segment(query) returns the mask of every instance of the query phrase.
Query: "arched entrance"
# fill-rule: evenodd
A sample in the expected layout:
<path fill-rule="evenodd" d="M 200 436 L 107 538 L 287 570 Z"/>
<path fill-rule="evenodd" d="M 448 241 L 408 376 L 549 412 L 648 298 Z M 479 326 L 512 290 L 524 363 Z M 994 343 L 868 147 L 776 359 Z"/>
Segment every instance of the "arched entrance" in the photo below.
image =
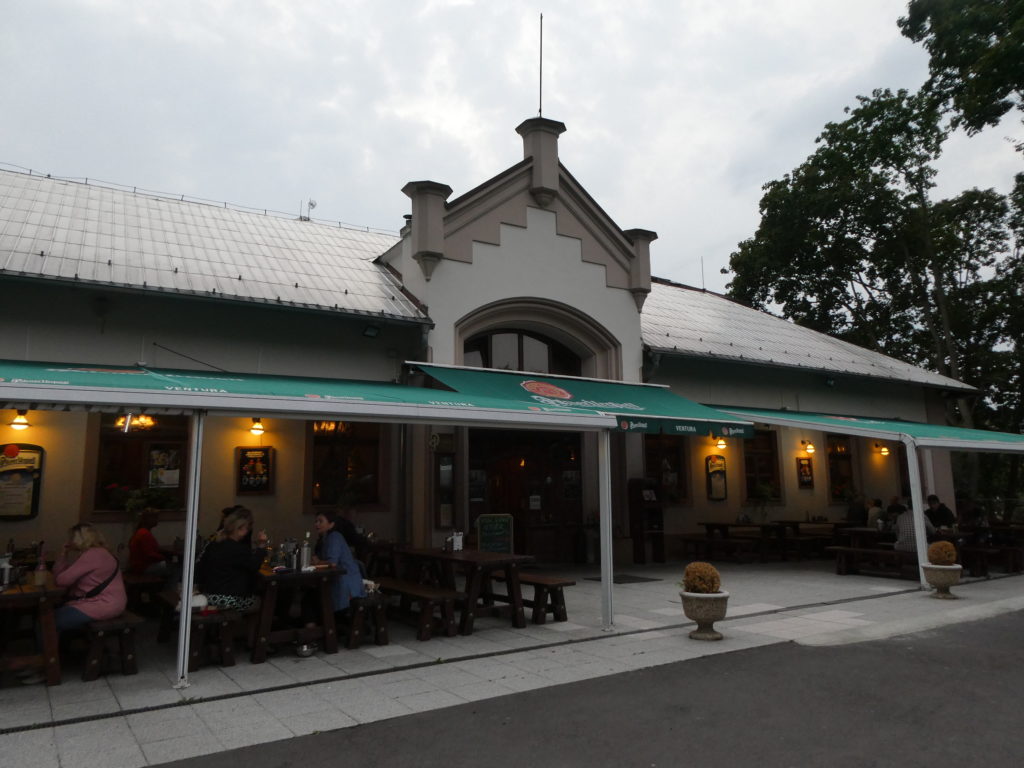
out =
<path fill-rule="evenodd" d="M 595 436 L 569 432 L 469 429 L 465 432 L 469 528 L 480 514 L 510 514 L 514 520 L 514 544 L 516 551 L 533 555 L 543 562 L 584 562 L 587 558 L 588 528 L 597 531 L 596 454 Z M 525 299 L 484 307 L 463 319 L 456 327 L 456 349 L 461 355 L 460 365 L 535 372 L 541 374 L 621 378 L 621 359 L 618 343 L 607 331 L 572 308 L 537 299 Z"/>

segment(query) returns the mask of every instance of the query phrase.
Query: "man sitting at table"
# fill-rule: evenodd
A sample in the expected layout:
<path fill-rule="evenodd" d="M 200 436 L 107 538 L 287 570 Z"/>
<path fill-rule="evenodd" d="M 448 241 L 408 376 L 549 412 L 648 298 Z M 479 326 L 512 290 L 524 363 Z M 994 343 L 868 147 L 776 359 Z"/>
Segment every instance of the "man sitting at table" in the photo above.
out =
<path fill-rule="evenodd" d="M 893 548 L 899 551 L 917 552 L 917 544 L 912 510 L 907 508 L 896 518 L 895 527 L 897 538 Z M 923 517 L 927 536 L 934 536 L 935 528 L 927 517 Z"/>
<path fill-rule="evenodd" d="M 159 520 L 159 512 L 151 508 L 147 508 L 140 514 L 137 528 L 129 542 L 129 558 L 127 572 L 134 574 L 165 574 L 167 570 L 167 563 L 152 532 Z"/>
<path fill-rule="evenodd" d="M 928 508 L 925 513 L 929 520 L 936 528 L 951 527 L 956 523 L 956 518 L 953 512 L 944 504 L 940 500 L 937 495 L 933 494 L 927 497 Z"/>

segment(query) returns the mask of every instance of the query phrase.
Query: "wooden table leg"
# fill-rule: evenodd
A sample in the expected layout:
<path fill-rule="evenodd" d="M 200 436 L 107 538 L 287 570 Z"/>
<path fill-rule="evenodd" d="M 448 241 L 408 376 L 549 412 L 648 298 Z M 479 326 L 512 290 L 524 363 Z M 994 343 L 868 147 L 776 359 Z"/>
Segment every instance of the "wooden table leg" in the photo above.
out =
<path fill-rule="evenodd" d="M 338 653 L 338 641 L 331 597 L 331 577 L 322 576 L 318 586 L 320 598 L 321 614 L 321 625 L 323 629 L 323 648 L 326 653 Z M 339 575 L 333 578 L 340 578 Z"/>
<path fill-rule="evenodd" d="M 526 622 L 521 592 L 521 587 L 518 567 L 515 563 L 511 563 L 504 569 L 507 586 L 512 609 L 512 622 L 514 627 L 519 628 L 525 628 Z"/>
<path fill-rule="evenodd" d="M 466 576 L 466 599 L 461 618 L 459 632 L 464 635 L 472 635 L 473 629 L 475 612 L 481 589 L 481 569 L 476 565 L 472 565 Z"/>
<path fill-rule="evenodd" d="M 61 675 L 58 638 L 55 623 L 53 601 L 44 597 L 40 603 L 38 619 L 41 627 L 43 660 L 47 685 L 59 685 L 61 681 Z"/>
<path fill-rule="evenodd" d="M 257 631 L 251 654 L 251 662 L 255 664 L 266 662 L 269 642 L 278 590 L 277 580 L 271 580 L 263 594 Z"/>

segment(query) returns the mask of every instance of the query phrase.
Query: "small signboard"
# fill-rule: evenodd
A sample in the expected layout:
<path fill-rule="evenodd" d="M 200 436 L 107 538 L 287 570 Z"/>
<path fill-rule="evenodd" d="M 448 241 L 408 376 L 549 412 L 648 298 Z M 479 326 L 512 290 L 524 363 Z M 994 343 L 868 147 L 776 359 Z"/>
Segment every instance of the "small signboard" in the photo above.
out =
<path fill-rule="evenodd" d="M 38 513 L 40 489 L 44 450 L 40 445 L 18 443 L 0 444 L 0 520 L 23 520 L 35 517 Z"/>
<path fill-rule="evenodd" d="M 505 514 L 483 514 L 476 519 L 478 549 L 484 551 L 513 554 L 513 516 Z"/>

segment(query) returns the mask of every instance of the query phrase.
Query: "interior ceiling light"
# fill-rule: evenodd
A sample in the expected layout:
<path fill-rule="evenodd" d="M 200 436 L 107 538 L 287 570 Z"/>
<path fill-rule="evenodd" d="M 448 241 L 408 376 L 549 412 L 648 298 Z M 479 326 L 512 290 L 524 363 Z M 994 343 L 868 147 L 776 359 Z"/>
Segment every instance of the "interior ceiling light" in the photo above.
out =
<path fill-rule="evenodd" d="M 17 410 L 16 414 L 9 424 L 10 428 L 16 430 L 24 430 L 31 426 L 27 419 L 27 410 Z"/>
<path fill-rule="evenodd" d="M 153 428 L 156 424 L 156 420 L 151 416 L 144 414 L 135 415 L 129 414 L 121 416 L 115 421 L 115 427 L 122 429 L 122 431 L 127 432 L 131 429 L 136 429 L 147 430 Z"/>
<path fill-rule="evenodd" d="M 249 431 L 254 435 L 258 436 L 264 434 L 265 430 L 264 426 L 261 421 L 261 418 L 255 416 L 252 420 L 252 424 Z"/>

